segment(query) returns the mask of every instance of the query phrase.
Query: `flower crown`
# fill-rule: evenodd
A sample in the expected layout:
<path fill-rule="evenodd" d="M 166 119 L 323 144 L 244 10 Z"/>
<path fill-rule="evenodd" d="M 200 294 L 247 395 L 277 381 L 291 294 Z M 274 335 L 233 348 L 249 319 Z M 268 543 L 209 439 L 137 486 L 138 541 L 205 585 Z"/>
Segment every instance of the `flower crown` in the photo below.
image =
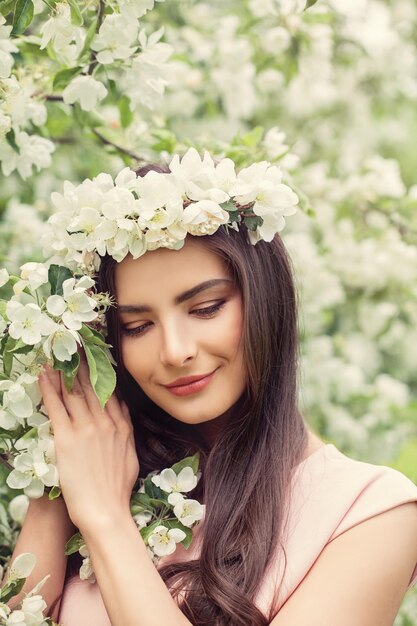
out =
<path fill-rule="evenodd" d="M 282 182 L 282 170 L 266 161 L 255 163 L 235 173 L 235 163 L 229 158 L 223 158 L 216 164 L 207 151 L 202 159 L 195 148 L 190 148 L 181 158 L 175 154 L 169 165 L 169 172 L 163 173 L 151 170 L 143 178 L 127 167 L 120 171 L 114 181 L 109 174 L 101 173 L 93 179 L 87 179 L 77 186 L 65 181 L 63 194 L 54 192 L 51 197 L 57 211 L 48 220 L 49 228 L 42 240 L 45 254 L 54 255 L 71 268 L 77 267 L 85 272 L 92 267 L 98 269 L 100 262 L 98 257 L 107 253 L 120 263 L 129 252 L 136 259 L 147 251 L 162 247 L 182 249 L 187 233 L 198 236 L 212 234 L 222 225 L 238 230 L 241 223 L 247 226 L 250 242 L 255 245 L 260 239 L 271 241 L 276 233 L 285 227 L 284 216 L 295 214 L 298 197 L 290 187 Z"/>

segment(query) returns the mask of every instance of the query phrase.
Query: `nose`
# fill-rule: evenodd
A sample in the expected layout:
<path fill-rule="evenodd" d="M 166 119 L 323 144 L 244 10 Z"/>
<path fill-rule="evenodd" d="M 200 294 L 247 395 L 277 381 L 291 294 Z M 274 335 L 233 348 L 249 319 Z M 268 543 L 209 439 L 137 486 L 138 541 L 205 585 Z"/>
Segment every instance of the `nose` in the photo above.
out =
<path fill-rule="evenodd" d="M 167 367 L 174 367 L 181 368 L 187 361 L 191 361 L 196 357 L 198 349 L 197 341 L 190 329 L 186 324 L 182 323 L 178 320 L 171 319 L 161 324 L 160 362 Z"/>

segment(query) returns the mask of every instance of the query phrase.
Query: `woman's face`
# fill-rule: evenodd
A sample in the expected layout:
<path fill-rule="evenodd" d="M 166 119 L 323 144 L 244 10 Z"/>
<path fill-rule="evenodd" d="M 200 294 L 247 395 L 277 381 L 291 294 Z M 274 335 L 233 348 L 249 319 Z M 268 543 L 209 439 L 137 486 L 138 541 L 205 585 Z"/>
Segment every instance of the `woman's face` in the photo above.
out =
<path fill-rule="evenodd" d="M 242 333 L 243 327 L 242 296 L 228 274 L 223 260 L 195 239 L 188 236 L 181 251 L 162 248 L 147 252 L 135 261 L 129 254 L 115 269 L 116 298 L 121 332 L 122 357 L 126 368 L 148 397 L 173 417 L 186 424 L 201 424 L 225 414 L 240 398 L 246 386 L 246 370 L 244 362 Z M 212 374 L 203 384 L 169 390 L 166 386 L 184 377 Z M 213 282 L 212 286 L 203 286 L 207 281 Z"/>

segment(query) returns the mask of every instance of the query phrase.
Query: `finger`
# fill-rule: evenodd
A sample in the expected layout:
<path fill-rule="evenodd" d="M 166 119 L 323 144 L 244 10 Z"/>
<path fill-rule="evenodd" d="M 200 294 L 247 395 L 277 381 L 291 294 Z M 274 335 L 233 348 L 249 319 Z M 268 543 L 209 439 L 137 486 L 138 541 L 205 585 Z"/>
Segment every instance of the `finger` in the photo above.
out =
<path fill-rule="evenodd" d="M 46 364 L 44 367 L 44 371 L 49 379 L 59 397 L 62 393 L 61 386 L 61 382 L 59 374 L 59 371 L 55 370 Z"/>
<path fill-rule="evenodd" d="M 43 404 L 46 410 L 48 416 L 52 423 L 55 436 L 58 431 L 62 431 L 67 428 L 70 420 L 68 413 L 59 393 L 57 390 L 56 380 L 54 383 L 46 371 L 40 373 L 38 380 L 42 396 Z"/>
<path fill-rule="evenodd" d="M 86 398 L 83 388 L 80 383 L 77 376 L 75 376 L 71 391 L 67 390 L 63 380 L 61 379 L 62 394 L 64 403 L 67 411 L 73 423 L 79 422 L 86 423 L 90 422 L 94 420 L 94 416 L 91 411 Z"/>

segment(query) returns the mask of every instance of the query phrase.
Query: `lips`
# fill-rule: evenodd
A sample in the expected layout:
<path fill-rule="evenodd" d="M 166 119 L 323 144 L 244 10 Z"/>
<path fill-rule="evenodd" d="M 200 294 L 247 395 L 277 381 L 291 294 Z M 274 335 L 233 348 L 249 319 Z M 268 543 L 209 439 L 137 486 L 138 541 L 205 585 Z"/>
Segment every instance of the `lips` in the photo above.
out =
<path fill-rule="evenodd" d="M 192 378 L 195 380 L 186 384 L 166 386 L 167 390 L 172 394 L 176 396 L 187 396 L 195 394 L 200 392 L 208 386 L 215 375 L 217 369 L 202 378 L 192 377 L 188 377 L 188 379 Z M 177 379 L 181 381 L 185 379 Z"/>
<path fill-rule="evenodd" d="M 211 375 L 214 372 L 208 372 L 210 373 L 200 375 L 196 375 L 187 377 L 183 377 L 176 380 L 169 384 L 163 386 L 170 388 L 187 385 L 207 377 Z"/>

